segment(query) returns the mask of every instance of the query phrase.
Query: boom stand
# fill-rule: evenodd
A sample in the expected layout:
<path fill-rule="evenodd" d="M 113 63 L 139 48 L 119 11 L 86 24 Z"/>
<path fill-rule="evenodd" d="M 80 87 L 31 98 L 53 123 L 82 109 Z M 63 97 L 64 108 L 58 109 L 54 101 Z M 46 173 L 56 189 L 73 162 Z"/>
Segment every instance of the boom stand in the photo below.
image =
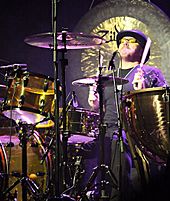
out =
<path fill-rule="evenodd" d="M 62 86 L 64 91 L 62 92 L 63 108 L 63 129 L 64 149 L 65 149 L 64 156 L 64 166 L 64 172 L 61 172 L 61 164 L 60 143 L 61 145 L 60 138 L 60 126 L 59 117 L 60 119 L 59 112 L 59 107 L 60 89 L 59 91 L 60 86 L 58 72 L 58 55 L 57 34 L 57 12 L 58 8 L 57 3 L 60 1 L 56 0 L 53 0 L 52 10 L 53 10 L 52 22 L 53 28 L 53 55 L 54 75 L 54 94 L 55 108 L 54 112 L 55 134 L 55 154 L 54 173 L 55 179 L 54 186 L 55 190 L 54 194 L 51 198 L 47 199 L 51 201 L 65 199 L 69 200 L 69 198 L 64 198 L 62 194 L 64 184 L 66 186 L 65 176 L 66 172 L 67 164 L 67 154 L 66 156 L 67 148 L 67 136 L 68 136 L 66 132 L 66 113 L 65 82 L 65 67 L 67 64 L 66 59 L 64 59 L 64 55 L 66 51 L 66 33 L 64 30 L 62 33 L 63 50 L 62 51 L 62 69 L 62 78 L 63 78 L 62 82 Z M 64 173 L 64 178 L 63 176 Z"/>
<path fill-rule="evenodd" d="M 27 139 L 28 141 L 27 133 L 28 125 L 21 122 L 19 124 L 20 129 L 19 132 L 19 138 L 21 143 L 22 151 L 22 178 L 19 179 L 10 186 L 7 190 L 3 192 L 2 197 L 3 199 L 6 195 L 6 194 L 10 193 L 10 192 L 14 187 L 20 183 L 21 183 L 22 189 L 22 201 L 27 201 L 27 192 L 28 188 L 36 199 L 37 200 L 41 200 L 40 195 L 39 189 L 35 183 L 28 177 L 27 176 Z"/>
<path fill-rule="evenodd" d="M 63 157 L 62 165 L 63 171 L 63 187 L 65 188 L 64 190 L 68 188 L 69 186 L 70 178 L 68 176 L 68 167 L 67 160 L 68 162 L 67 152 L 67 148 L 69 133 L 68 129 L 66 125 L 67 124 L 66 115 L 67 111 L 66 98 L 66 86 L 65 81 L 66 83 L 65 76 L 65 71 L 67 64 L 68 66 L 68 61 L 69 60 L 65 59 L 65 53 L 67 52 L 66 45 L 66 41 L 67 33 L 66 31 L 62 31 L 62 37 L 63 47 L 65 47 L 61 50 L 62 54 L 61 64 L 62 82 L 62 110 L 63 108 L 62 115 L 63 113 L 62 118 L 63 125 L 62 134 L 62 139 Z"/>
<path fill-rule="evenodd" d="M 99 151 L 100 155 L 99 162 L 98 166 L 94 168 L 92 173 L 83 192 L 83 197 L 84 195 L 86 198 L 86 194 L 90 189 L 100 171 L 101 175 L 99 183 L 100 187 L 99 192 L 99 200 L 109 200 L 109 196 L 107 192 L 106 191 L 106 185 L 108 185 L 108 183 L 106 180 L 106 176 L 107 174 L 110 178 L 110 181 L 112 185 L 116 190 L 117 188 L 117 180 L 115 176 L 108 166 L 105 165 L 104 160 L 105 155 L 104 144 L 106 130 L 106 126 L 104 123 L 103 114 L 103 88 L 104 88 L 102 79 L 102 75 L 101 73 L 102 67 L 99 67 L 99 73 L 97 90 L 99 94 L 99 102 L 100 114 L 99 133 Z"/>
<path fill-rule="evenodd" d="M 122 125 L 120 113 L 119 100 L 118 100 L 119 98 L 117 85 L 116 81 L 116 77 L 115 75 L 116 71 L 114 63 L 113 63 L 112 67 L 113 73 L 113 83 L 114 93 L 115 101 L 117 116 L 118 133 L 118 142 L 116 143 L 119 143 L 119 152 L 120 150 L 119 159 L 119 180 L 118 184 L 119 194 L 119 201 L 122 201 L 122 166 L 121 153 L 123 153 L 124 152 L 123 147 L 122 129 Z M 120 100 L 122 100 L 122 95 L 123 83 L 119 86 L 121 87 L 120 92 Z"/>
<path fill-rule="evenodd" d="M 58 11 L 58 5 L 57 5 L 59 1 L 57 0 L 52 0 L 52 20 L 53 38 L 53 58 L 54 76 L 54 123 L 55 141 L 55 147 L 54 166 L 54 195 L 53 195 L 47 199 L 52 201 L 54 200 L 58 200 L 62 197 L 60 197 L 61 193 L 60 183 L 61 179 L 60 168 L 61 161 L 60 148 L 60 139 L 59 120 L 59 97 L 60 97 L 59 93 L 59 89 L 60 85 L 58 75 L 58 59 L 57 40 L 57 29 Z"/>

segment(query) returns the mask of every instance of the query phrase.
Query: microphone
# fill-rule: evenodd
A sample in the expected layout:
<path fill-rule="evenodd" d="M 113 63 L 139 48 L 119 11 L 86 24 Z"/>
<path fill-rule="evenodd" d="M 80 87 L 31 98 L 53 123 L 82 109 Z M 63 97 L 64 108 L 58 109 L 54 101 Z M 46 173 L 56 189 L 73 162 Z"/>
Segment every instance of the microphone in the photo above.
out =
<path fill-rule="evenodd" d="M 74 108 L 78 107 L 78 102 L 77 97 L 74 90 L 73 92 L 72 90 L 72 105 Z"/>
<path fill-rule="evenodd" d="M 114 65 L 115 60 L 116 59 L 114 59 L 118 52 L 118 50 L 117 50 L 113 52 L 111 59 L 109 62 L 108 70 L 111 70 L 115 69 L 115 63 Z"/>

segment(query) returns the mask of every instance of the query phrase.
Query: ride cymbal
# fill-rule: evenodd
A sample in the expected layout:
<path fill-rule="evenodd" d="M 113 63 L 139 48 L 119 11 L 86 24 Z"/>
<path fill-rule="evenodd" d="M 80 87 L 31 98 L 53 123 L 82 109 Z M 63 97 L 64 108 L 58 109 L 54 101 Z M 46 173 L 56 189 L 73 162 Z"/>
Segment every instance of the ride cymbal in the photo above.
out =
<path fill-rule="evenodd" d="M 81 33 L 76 33 L 66 32 L 65 39 L 66 44 L 63 44 L 63 34 L 62 32 L 58 32 L 57 35 L 57 49 L 64 49 L 66 45 L 66 49 L 80 49 L 91 48 L 97 45 L 100 45 L 106 41 L 101 37 L 96 35 L 89 35 Z M 42 33 L 29 36 L 26 38 L 25 38 L 24 42 L 30 45 L 43 48 L 48 48 L 52 49 L 53 47 L 53 33 L 49 32 L 47 33 Z"/>

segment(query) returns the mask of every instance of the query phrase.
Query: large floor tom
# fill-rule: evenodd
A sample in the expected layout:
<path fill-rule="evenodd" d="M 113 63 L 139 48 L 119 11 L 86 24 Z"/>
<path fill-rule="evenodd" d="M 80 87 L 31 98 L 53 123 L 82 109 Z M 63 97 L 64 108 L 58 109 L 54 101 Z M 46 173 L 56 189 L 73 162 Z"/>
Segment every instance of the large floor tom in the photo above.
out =
<path fill-rule="evenodd" d="M 142 151 L 145 154 L 151 159 L 158 163 L 166 163 L 166 161 L 170 151 L 170 143 L 169 138 L 170 132 L 169 117 L 170 119 L 169 112 L 170 108 L 169 99 L 169 94 L 170 90 L 166 88 L 150 88 L 148 89 L 140 90 L 128 92 L 125 96 L 122 105 L 122 114 L 123 120 L 125 127 L 129 134 Z"/>

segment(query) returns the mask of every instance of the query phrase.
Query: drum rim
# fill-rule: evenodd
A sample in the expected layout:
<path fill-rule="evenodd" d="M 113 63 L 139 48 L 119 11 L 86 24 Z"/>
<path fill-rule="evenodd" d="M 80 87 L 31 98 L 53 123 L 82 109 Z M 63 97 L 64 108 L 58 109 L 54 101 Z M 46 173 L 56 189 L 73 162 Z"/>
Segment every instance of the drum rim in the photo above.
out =
<path fill-rule="evenodd" d="M 54 78 L 50 77 L 52 76 L 42 74 L 40 73 L 35 72 L 31 71 L 28 71 L 29 75 L 34 76 L 36 76 L 42 78 L 48 79 L 53 82 L 54 80 Z"/>
<path fill-rule="evenodd" d="M 32 113 L 36 115 L 41 115 L 43 119 L 44 118 L 48 117 L 48 114 L 49 112 L 46 113 L 46 112 L 41 113 L 39 110 L 35 109 L 31 109 L 27 107 L 21 107 L 19 108 L 15 106 L 10 107 L 12 106 L 5 106 L 2 112 L 2 113 L 4 116 L 9 118 L 9 117 L 5 115 L 5 112 L 9 111 L 10 112 L 11 107 L 13 112 L 14 109 L 15 111 L 19 109 L 24 112 L 27 112 Z M 54 126 L 54 122 L 53 118 L 46 121 L 49 123 L 41 124 L 37 124 L 36 127 L 37 128 L 47 128 L 52 127 Z M 16 121 L 16 119 L 13 119 L 13 121 Z M 37 122 L 35 122 L 36 125 Z"/>
<path fill-rule="evenodd" d="M 67 112 L 75 112 L 73 111 L 77 112 L 75 111 L 80 112 L 85 112 L 96 115 L 99 115 L 99 113 L 91 110 L 89 109 L 78 107 L 76 108 L 67 110 L 69 111 Z M 62 109 L 62 108 L 61 107 L 61 109 Z"/>
<path fill-rule="evenodd" d="M 5 116 L 4 112 L 7 111 L 17 110 L 29 112 L 36 114 L 38 114 L 44 117 L 48 117 L 48 113 L 50 112 L 41 112 L 40 110 L 27 107 L 23 106 L 19 107 L 15 106 L 4 106 L 2 112 L 3 115 Z"/>
<path fill-rule="evenodd" d="M 125 96 L 129 96 L 130 95 L 143 93 L 148 92 L 158 91 L 162 91 L 166 90 L 166 87 L 155 87 L 151 88 L 147 88 L 138 90 L 134 90 L 125 92 Z"/>

